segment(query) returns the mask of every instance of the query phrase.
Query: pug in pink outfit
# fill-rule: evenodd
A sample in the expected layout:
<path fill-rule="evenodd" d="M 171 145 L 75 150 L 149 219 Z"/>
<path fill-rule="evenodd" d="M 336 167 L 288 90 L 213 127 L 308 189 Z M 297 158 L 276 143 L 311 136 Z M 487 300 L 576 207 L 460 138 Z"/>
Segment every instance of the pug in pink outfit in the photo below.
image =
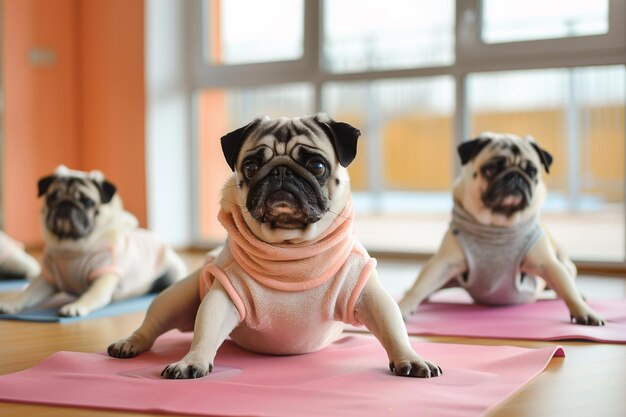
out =
<path fill-rule="evenodd" d="M 54 173 L 41 179 L 38 183 L 38 196 L 43 199 L 41 222 L 45 244 L 40 275 L 32 280 L 24 291 L 9 299 L 0 300 L 0 312 L 13 313 L 42 304 L 58 292 L 63 292 L 75 296 L 75 300 L 60 307 L 58 314 L 62 316 L 82 316 L 116 301 L 160 290 L 185 276 L 188 272 L 181 258 L 162 240 L 152 232 L 138 227 L 136 218 L 122 208 L 122 203 L 115 186 L 98 171 L 84 172 L 59 166 Z"/>
<path fill-rule="evenodd" d="M 170 329 L 195 330 L 190 351 L 178 362 L 168 365 L 161 374 L 166 378 L 181 379 L 201 377 L 212 371 L 216 352 L 227 336 L 245 349 L 268 354 L 300 354 L 322 349 L 338 338 L 345 324 L 364 324 L 378 339 L 386 350 L 391 371 L 399 376 L 428 377 L 441 375 L 441 368 L 413 352 L 398 306 L 378 281 L 374 260 L 354 237 L 353 228 L 354 215 L 347 167 L 355 157 L 359 131 L 346 123 L 336 122 L 322 114 L 299 118 L 259 119 L 221 138 L 222 149 L 233 174 L 224 186 L 219 220 L 228 232 L 227 241 L 220 253 L 210 257 L 207 265 L 159 295 L 149 309 L 144 322 L 132 335 L 109 346 L 108 351 L 112 357 L 129 358 L 150 349 L 157 337 Z"/>

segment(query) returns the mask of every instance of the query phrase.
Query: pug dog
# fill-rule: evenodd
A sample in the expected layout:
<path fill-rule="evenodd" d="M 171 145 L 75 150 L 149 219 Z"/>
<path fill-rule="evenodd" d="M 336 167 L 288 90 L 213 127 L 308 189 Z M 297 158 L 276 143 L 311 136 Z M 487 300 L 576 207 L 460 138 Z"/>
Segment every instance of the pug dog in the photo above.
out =
<path fill-rule="evenodd" d="M 32 280 L 40 274 L 41 269 L 37 260 L 24 250 L 23 244 L 15 240 L 5 233 L 0 231 L 0 280 L 25 279 Z"/>
<path fill-rule="evenodd" d="M 45 246 L 42 263 L 42 273 L 29 284 L 24 291 L 11 299 L 0 301 L 0 312 L 15 313 L 23 309 L 40 305 L 59 291 L 75 296 L 76 300 L 60 307 L 58 314 L 62 316 L 82 316 L 116 301 L 163 289 L 186 275 L 186 267 L 181 258 L 152 232 L 139 228 L 135 217 L 123 209 L 122 203 L 115 186 L 98 171 L 87 172 L 72 170 L 60 165 L 54 173 L 39 180 L 38 185 L 38 196 L 43 198 L 41 222 Z"/>
<path fill-rule="evenodd" d="M 475 139 L 463 143 L 457 148 L 463 170 L 455 182 L 453 190 L 454 207 L 450 226 L 437 253 L 427 261 L 414 284 L 398 303 L 405 318 L 415 311 L 418 305 L 434 292 L 445 286 L 460 286 L 466 289 L 476 303 L 491 305 L 505 305 L 534 302 L 547 283 L 566 304 L 570 312 L 571 321 L 578 324 L 602 326 L 606 321 L 587 304 L 575 286 L 576 268 L 570 259 L 559 249 L 539 222 L 539 212 L 546 195 L 546 187 L 542 177 L 542 167 L 548 174 L 553 158 L 547 151 L 541 148 L 533 138 L 485 132 Z"/>
<path fill-rule="evenodd" d="M 225 158 L 233 173 L 223 188 L 219 220 L 228 232 L 227 241 L 220 253 L 209 257 L 210 263 L 160 294 L 153 302 L 142 325 L 131 336 L 109 345 L 108 354 L 120 358 L 130 358 L 150 349 L 157 337 L 170 329 L 194 330 L 190 351 L 180 361 L 166 366 L 161 375 L 170 379 L 199 378 L 212 371 L 216 352 L 227 336 L 241 347 L 260 353 L 284 355 L 301 354 L 322 349 L 338 338 L 345 323 L 364 324 L 378 339 L 387 352 L 390 370 L 398 376 L 421 377 L 439 376 L 442 372 L 437 365 L 423 359 L 412 349 L 398 306 L 378 281 L 374 261 L 353 235 L 353 211 L 347 166 L 355 159 L 359 131 L 348 124 L 334 121 L 322 114 L 297 118 L 260 118 L 222 137 L 221 144 Z"/>

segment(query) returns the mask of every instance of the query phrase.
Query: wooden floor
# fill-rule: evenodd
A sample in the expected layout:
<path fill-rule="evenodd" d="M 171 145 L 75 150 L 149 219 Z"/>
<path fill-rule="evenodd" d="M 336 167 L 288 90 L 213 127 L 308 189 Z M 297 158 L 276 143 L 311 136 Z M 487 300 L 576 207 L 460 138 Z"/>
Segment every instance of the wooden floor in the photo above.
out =
<path fill-rule="evenodd" d="M 490 417 L 503 416 L 512 417 L 563 416 L 626 417 L 626 345 L 615 345 L 579 342 L 560 343 L 566 350 L 566 358 L 554 358 L 543 373 L 491 413 Z M 32 323 L 0 321 L 0 375 L 18 371 L 34 365 L 51 354 L 61 350 L 70 351 L 93 352 L 103 351 L 110 342 L 126 335 L 137 327 L 143 318 L 143 313 L 135 313 L 122 316 L 104 318 L 66 324 Z M 61 416 L 65 417 L 84 416 L 137 416 L 151 414 L 126 413 L 98 410 L 0 403 L 0 416 Z M 380 262 L 380 271 L 392 293 L 407 286 L 417 270 L 417 265 Z M 584 276 L 580 285 L 595 296 L 624 297 L 624 280 L 617 278 L 596 279 Z M 423 337 L 415 339 L 429 342 L 520 346 L 538 348 L 555 344 L 540 342 L 434 337 Z M 199 265 L 202 257 L 192 256 L 187 258 L 192 266 Z"/>

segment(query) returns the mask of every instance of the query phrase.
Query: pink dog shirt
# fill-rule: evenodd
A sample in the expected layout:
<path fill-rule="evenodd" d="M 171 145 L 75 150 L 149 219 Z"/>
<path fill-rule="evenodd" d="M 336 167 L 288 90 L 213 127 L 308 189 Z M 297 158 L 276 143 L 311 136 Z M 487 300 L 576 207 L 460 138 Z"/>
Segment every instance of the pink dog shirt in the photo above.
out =
<path fill-rule="evenodd" d="M 376 263 L 355 238 L 353 232 L 354 213 L 350 201 L 347 206 L 324 233 L 314 240 L 298 244 L 268 244 L 258 239 L 249 229 L 239 211 L 230 212 L 220 211 L 218 218 L 228 232 L 227 245 L 214 262 L 207 264 L 202 272 L 200 280 L 200 297 L 204 296 L 215 279 L 221 283 L 234 303 L 240 315 L 240 324 L 230 335 L 233 341 L 249 350 L 272 354 L 299 354 L 318 350 L 332 343 L 341 333 L 345 323 L 358 324 L 354 316 L 354 310 L 362 290 Z"/>
<path fill-rule="evenodd" d="M 115 273 L 121 278 L 112 298 L 117 300 L 139 295 L 146 292 L 146 288 L 150 289 L 150 283 L 165 272 L 165 260 L 168 246 L 153 233 L 143 229 L 137 229 L 127 233 L 120 235 L 114 245 L 88 252 L 66 251 L 56 250 L 49 248 L 45 249 L 42 262 L 42 274 L 45 279 L 60 290 L 72 295 L 80 295 L 87 290 L 92 281 L 107 273 Z"/>

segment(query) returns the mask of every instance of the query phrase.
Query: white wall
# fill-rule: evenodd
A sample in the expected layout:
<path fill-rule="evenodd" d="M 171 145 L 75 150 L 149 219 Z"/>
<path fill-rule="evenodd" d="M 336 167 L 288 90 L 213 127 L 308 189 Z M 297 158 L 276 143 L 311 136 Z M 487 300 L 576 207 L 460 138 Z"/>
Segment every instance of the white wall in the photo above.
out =
<path fill-rule="evenodd" d="M 188 33 L 185 29 L 187 1 L 157 0 L 146 0 L 145 38 L 146 104 L 146 154 L 148 213 L 148 227 L 176 247 L 188 246 L 192 240 L 192 219 L 191 178 L 192 174 L 191 155 L 192 134 L 191 129 L 191 101 L 189 91 L 188 72 L 189 62 L 189 43 L 184 37 Z"/>

